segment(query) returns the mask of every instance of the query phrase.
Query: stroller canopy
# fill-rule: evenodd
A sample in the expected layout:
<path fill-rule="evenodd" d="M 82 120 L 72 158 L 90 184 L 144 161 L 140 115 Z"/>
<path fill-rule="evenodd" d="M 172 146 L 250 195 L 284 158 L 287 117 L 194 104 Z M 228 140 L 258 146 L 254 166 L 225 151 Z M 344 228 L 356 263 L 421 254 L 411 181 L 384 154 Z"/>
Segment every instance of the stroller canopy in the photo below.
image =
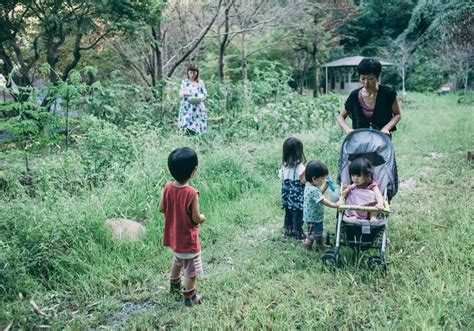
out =
<path fill-rule="evenodd" d="M 391 141 L 389 137 L 379 131 L 371 129 L 360 129 L 352 132 L 346 136 L 341 146 L 337 183 L 347 185 L 351 184 L 349 172 L 349 166 L 352 161 L 358 158 L 365 158 L 369 160 L 374 167 L 374 178 L 378 183 L 382 194 L 386 188 L 389 201 L 394 197 L 398 190 L 398 175 L 394 149 Z"/>

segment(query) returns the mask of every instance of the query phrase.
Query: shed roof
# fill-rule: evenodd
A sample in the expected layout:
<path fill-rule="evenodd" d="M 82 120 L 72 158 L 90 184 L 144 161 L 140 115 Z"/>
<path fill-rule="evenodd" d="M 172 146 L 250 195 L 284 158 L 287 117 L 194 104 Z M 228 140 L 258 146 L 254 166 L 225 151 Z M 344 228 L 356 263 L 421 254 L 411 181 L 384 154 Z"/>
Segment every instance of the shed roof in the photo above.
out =
<path fill-rule="evenodd" d="M 361 61 L 364 57 L 362 56 L 351 56 L 353 57 L 348 57 L 342 58 L 325 64 L 321 67 L 337 67 L 354 66 L 358 66 Z M 379 60 L 382 66 L 393 65 L 393 63 L 387 61 Z"/>

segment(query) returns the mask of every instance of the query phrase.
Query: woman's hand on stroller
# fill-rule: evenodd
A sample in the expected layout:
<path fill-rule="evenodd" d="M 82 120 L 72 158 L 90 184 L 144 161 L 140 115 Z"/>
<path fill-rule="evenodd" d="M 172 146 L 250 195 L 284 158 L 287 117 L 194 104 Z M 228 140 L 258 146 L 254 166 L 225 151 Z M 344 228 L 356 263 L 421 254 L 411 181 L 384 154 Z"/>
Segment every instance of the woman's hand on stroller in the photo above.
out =
<path fill-rule="evenodd" d="M 344 130 L 346 135 L 347 135 L 352 132 L 355 131 L 355 130 L 349 127 L 348 128 Z"/>
<path fill-rule="evenodd" d="M 383 127 L 380 131 L 385 134 L 390 136 L 390 129 L 386 127 Z"/>

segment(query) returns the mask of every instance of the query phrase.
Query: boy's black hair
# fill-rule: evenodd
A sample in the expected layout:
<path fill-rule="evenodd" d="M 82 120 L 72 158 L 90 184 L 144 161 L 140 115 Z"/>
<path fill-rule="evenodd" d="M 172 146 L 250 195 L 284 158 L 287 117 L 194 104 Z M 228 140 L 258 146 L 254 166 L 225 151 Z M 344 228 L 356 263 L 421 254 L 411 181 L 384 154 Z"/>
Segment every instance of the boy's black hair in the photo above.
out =
<path fill-rule="evenodd" d="M 181 183 L 183 183 L 190 179 L 192 173 L 198 164 L 198 158 L 196 152 L 192 149 L 188 147 L 183 147 L 175 149 L 171 152 L 168 158 L 168 167 L 171 174 L 175 180 Z"/>
<path fill-rule="evenodd" d="M 303 145 L 301 141 L 297 138 L 293 137 L 289 137 L 283 142 L 282 164 L 287 167 L 296 167 L 299 163 L 303 163 L 306 161 L 305 156 L 303 150 Z"/>
<path fill-rule="evenodd" d="M 305 177 L 306 181 L 311 182 L 314 178 L 318 178 L 327 176 L 329 174 L 328 169 L 326 165 L 320 161 L 316 160 L 310 160 L 306 166 L 305 173 Z"/>
<path fill-rule="evenodd" d="M 372 74 L 376 76 L 378 80 L 380 76 L 382 69 L 381 63 L 377 60 L 372 58 L 365 58 L 363 59 L 362 59 L 358 66 L 358 74 L 361 75 L 368 75 Z"/>
<path fill-rule="evenodd" d="M 364 158 L 357 158 L 350 163 L 349 168 L 349 174 L 350 176 L 355 175 L 359 176 L 363 175 L 368 177 L 370 182 L 373 178 L 373 167 L 370 161 Z"/>

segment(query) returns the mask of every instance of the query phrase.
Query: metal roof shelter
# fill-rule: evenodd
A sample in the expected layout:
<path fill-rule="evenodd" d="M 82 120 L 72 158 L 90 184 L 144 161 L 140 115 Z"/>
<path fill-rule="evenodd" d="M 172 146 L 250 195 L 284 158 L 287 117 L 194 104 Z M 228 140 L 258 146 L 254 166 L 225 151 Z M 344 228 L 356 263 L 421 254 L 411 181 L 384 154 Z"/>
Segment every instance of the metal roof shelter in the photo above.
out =
<path fill-rule="evenodd" d="M 325 69 L 326 87 L 326 94 L 329 90 L 328 77 L 328 68 L 341 68 L 340 73 L 335 80 L 341 78 L 340 83 L 340 87 L 338 90 L 350 91 L 354 89 L 358 83 L 355 84 L 351 82 L 351 78 L 354 72 L 355 72 L 354 67 L 357 67 L 361 61 L 366 57 L 360 56 L 353 56 L 339 59 L 322 65 Z M 388 66 L 393 65 L 393 63 L 379 59 L 380 63 L 384 66 Z M 334 85 L 331 89 L 336 89 L 335 87 L 335 81 L 331 83 Z"/>

